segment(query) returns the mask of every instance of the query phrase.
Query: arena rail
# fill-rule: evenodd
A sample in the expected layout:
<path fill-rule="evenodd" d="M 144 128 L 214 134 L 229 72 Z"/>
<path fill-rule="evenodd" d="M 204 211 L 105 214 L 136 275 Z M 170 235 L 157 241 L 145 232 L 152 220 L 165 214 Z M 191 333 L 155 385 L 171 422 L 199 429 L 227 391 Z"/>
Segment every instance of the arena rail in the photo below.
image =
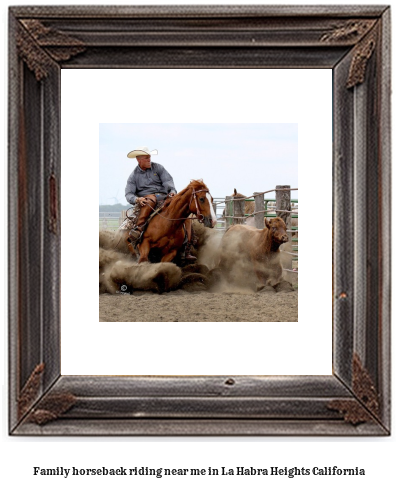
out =
<path fill-rule="evenodd" d="M 126 210 L 115 212 L 99 212 L 99 223 L 100 229 L 105 230 L 105 229 L 110 230 L 116 230 L 121 224 L 125 218 L 125 214 Z"/>
<path fill-rule="evenodd" d="M 273 189 L 261 192 L 254 192 L 252 196 L 246 197 L 241 197 L 227 196 L 223 201 L 223 198 L 214 198 L 213 206 L 217 218 L 217 230 L 224 233 L 228 226 L 239 223 L 243 223 L 250 218 L 254 217 L 254 225 L 259 229 L 264 229 L 264 217 L 270 218 L 278 216 L 284 220 L 287 226 L 287 232 L 289 240 L 288 250 L 281 250 L 282 253 L 292 256 L 291 268 L 283 268 L 288 273 L 298 274 L 298 226 L 293 224 L 292 218 L 298 220 L 298 199 L 291 199 L 291 191 L 296 191 L 299 189 L 288 186 L 278 185 Z M 125 218 L 125 211 L 120 212 L 99 212 L 100 229 L 116 230 Z M 245 213 L 245 202 L 255 202 L 254 212 L 247 214 Z M 276 198 L 269 198 L 264 196 L 270 193 L 275 193 Z"/>
<path fill-rule="evenodd" d="M 291 268 L 284 268 L 288 273 L 298 274 L 298 199 L 291 199 L 291 191 L 297 191 L 299 188 L 292 188 L 286 185 L 278 185 L 273 189 L 262 192 L 254 192 L 252 196 L 244 197 L 226 196 L 225 200 L 214 199 L 214 207 L 216 213 L 217 208 L 224 204 L 225 215 L 223 219 L 219 219 L 218 230 L 223 231 L 230 225 L 247 222 L 248 218 L 254 217 L 254 225 L 259 229 L 264 229 L 264 217 L 270 218 L 278 216 L 284 220 L 286 224 L 290 251 L 282 250 L 281 252 L 292 256 Z M 254 202 L 255 205 L 253 213 L 245 214 L 245 202 Z M 275 193 L 276 198 L 269 198 L 264 196 L 270 193 Z"/>

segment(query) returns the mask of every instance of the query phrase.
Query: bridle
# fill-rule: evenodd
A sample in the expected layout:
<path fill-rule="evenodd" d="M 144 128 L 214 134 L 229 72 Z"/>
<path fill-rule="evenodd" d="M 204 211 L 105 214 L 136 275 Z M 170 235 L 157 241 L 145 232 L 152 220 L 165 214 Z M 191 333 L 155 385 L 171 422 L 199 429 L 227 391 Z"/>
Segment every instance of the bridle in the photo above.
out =
<path fill-rule="evenodd" d="M 189 204 L 189 208 L 193 199 L 195 199 L 194 200 L 196 207 L 196 216 L 200 224 L 204 222 L 204 218 L 203 214 L 200 213 L 198 202 L 196 194 L 200 192 L 205 192 L 209 193 L 209 190 L 207 189 L 203 189 L 195 191 L 193 188 L 191 198 Z M 201 216 L 202 218 L 199 217 Z"/>
<path fill-rule="evenodd" d="M 168 218 L 160 214 L 163 208 L 163 205 L 158 209 L 153 208 L 150 204 L 147 203 L 147 207 L 148 205 L 153 211 L 152 216 L 151 214 L 150 218 L 156 214 L 160 217 L 166 220 L 173 221 L 185 220 L 189 219 L 191 220 L 198 219 L 199 222 L 202 223 L 204 222 L 204 218 L 203 214 L 200 213 L 198 202 L 196 194 L 200 192 L 206 192 L 210 194 L 208 189 L 204 188 L 206 189 L 195 190 L 193 189 L 189 204 L 189 208 L 193 199 L 195 199 L 194 200 L 196 207 L 196 217 L 180 218 L 172 219 L 174 218 Z M 210 195 L 212 199 L 213 199 L 211 195 Z"/>

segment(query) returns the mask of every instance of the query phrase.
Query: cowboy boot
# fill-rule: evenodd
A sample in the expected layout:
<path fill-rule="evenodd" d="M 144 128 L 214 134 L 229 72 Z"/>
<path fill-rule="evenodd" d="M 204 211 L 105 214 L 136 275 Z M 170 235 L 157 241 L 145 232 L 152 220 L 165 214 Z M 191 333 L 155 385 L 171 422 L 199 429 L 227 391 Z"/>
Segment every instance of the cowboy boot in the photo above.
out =
<path fill-rule="evenodd" d="M 129 234 L 131 237 L 133 241 L 137 241 L 140 237 L 143 232 L 141 228 L 140 226 L 140 229 L 137 225 L 132 229 L 130 230 Z"/>
<path fill-rule="evenodd" d="M 140 210 L 140 211 L 136 225 L 133 229 L 131 229 L 129 234 L 136 243 L 140 238 L 143 232 L 143 227 L 152 211 L 152 208 L 149 206 L 143 206 Z"/>

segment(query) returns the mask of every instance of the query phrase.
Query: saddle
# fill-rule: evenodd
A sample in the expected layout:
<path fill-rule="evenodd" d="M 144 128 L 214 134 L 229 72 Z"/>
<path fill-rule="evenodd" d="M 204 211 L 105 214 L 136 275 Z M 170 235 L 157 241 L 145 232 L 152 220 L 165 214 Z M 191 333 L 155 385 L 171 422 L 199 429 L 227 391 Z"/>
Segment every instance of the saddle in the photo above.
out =
<path fill-rule="evenodd" d="M 141 231 L 135 229 L 140 211 L 140 205 L 137 204 L 126 212 L 126 218 L 122 224 L 119 228 L 125 230 L 129 230 L 129 235 L 128 240 L 135 249 L 136 254 L 140 254 L 139 253 L 137 246 L 141 243 L 143 235 L 153 217 L 157 215 L 161 211 L 163 207 L 165 202 L 166 196 L 158 193 L 156 195 L 157 201 L 155 205 L 154 211 L 150 214 L 146 221 L 141 227 Z M 128 214 L 129 210 L 133 210 L 129 216 Z"/>
<path fill-rule="evenodd" d="M 118 229 L 121 230 L 131 230 L 136 226 L 138 218 L 140 211 L 140 204 L 136 204 L 130 208 L 126 210 L 126 217 Z M 154 215 L 159 212 L 163 205 L 165 200 L 157 201 L 155 207 L 155 211 L 151 214 L 147 220 L 146 224 L 143 226 L 146 226 Z"/>
<path fill-rule="evenodd" d="M 138 246 L 142 241 L 143 236 L 152 218 L 158 214 L 162 209 L 162 207 L 159 207 L 151 214 L 143 226 L 142 225 L 142 230 L 138 236 L 136 237 L 133 235 L 134 229 L 132 228 L 129 233 L 128 240 L 134 249 L 137 256 L 141 255 L 139 254 Z M 182 245 L 185 249 L 188 244 L 188 236 L 185 224 L 183 223 L 184 236 L 184 240 Z"/>

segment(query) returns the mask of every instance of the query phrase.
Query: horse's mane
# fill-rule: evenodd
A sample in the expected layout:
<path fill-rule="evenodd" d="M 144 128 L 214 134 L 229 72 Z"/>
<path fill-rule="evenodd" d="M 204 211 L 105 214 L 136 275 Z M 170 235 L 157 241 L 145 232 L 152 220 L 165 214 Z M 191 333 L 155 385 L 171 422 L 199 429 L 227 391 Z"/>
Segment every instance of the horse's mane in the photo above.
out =
<path fill-rule="evenodd" d="M 205 183 L 204 183 L 202 179 L 193 180 L 190 181 L 190 182 L 183 190 L 176 194 L 176 195 L 173 199 L 169 198 L 165 201 L 164 208 L 167 208 L 174 201 L 176 202 L 175 197 L 180 197 L 186 193 L 188 189 L 195 189 L 200 188 L 208 191 L 209 193 L 209 190 Z"/>
<path fill-rule="evenodd" d="M 209 190 L 205 183 L 204 183 L 202 179 L 193 180 L 190 181 L 190 182 L 183 190 L 176 194 L 180 196 L 184 194 L 188 189 L 192 189 L 193 188 L 195 189 L 200 188 L 208 191 L 209 193 Z"/>
<path fill-rule="evenodd" d="M 206 185 L 201 178 L 196 180 L 191 180 L 189 186 L 188 184 L 187 188 L 192 188 L 196 189 L 197 188 L 201 188 L 206 190 L 209 191 L 208 187 Z"/>

